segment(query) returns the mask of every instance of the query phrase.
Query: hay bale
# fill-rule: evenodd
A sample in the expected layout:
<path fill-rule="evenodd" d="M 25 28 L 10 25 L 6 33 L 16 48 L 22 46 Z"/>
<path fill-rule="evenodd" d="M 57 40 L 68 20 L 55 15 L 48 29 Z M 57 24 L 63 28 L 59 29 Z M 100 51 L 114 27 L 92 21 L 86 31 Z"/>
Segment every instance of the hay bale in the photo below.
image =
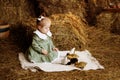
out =
<path fill-rule="evenodd" d="M 120 23 L 120 14 L 118 13 L 106 12 L 101 13 L 98 17 L 97 15 L 97 22 L 96 26 L 104 30 L 105 31 L 112 33 L 119 34 L 120 34 L 120 25 L 119 27 Z"/>
<path fill-rule="evenodd" d="M 97 16 L 97 22 L 96 26 L 103 29 L 104 30 L 108 31 L 109 32 L 112 24 L 113 22 L 113 16 L 112 18 L 113 14 L 114 13 L 108 13 L 105 12 L 101 13 L 101 14 Z"/>
<path fill-rule="evenodd" d="M 112 34 L 109 32 L 100 28 L 92 27 L 88 27 L 90 28 L 86 31 L 89 33 L 88 39 L 88 43 L 89 49 L 97 49 L 98 51 L 98 47 L 100 50 L 100 47 L 103 51 L 103 48 L 110 48 L 111 46 L 112 50 L 114 48 L 118 49 L 117 48 L 119 49 L 118 45 L 119 47 L 120 44 L 120 39 L 119 35 L 116 35 Z"/>
<path fill-rule="evenodd" d="M 40 9 L 43 13 L 44 14 L 48 16 L 55 14 L 64 13 L 72 12 L 72 13 L 81 17 L 84 17 L 86 14 L 85 10 L 84 6 L 85 8 L 84 0 L 51 0 L 47 1 L 43 0 L 37 0 L 38 2 L 39 7 Z"/>
<path fill-rule="evenodd" d="M 67 13 L 65 14 L 58 14 L 52 15 L 50 16 L 52 20 L 52 24 L 51 28 L 52 26 L 51 30 L 53 34 L 53 39 L 55 43 L 56 46 L 61 50 L 69 50 L 74 47 L 79 50 L 84 50 L 86 47 L 86 37 L 85 28 L 86 24 L 77 16 L 76 16 L 71 13 Z"/>
<path fill-rule="evenodd" d="M 32 1 L 28 0 L 0 0 L 0 20 L 6 21 L 7 22 L 10 24 L 15 24 L 24 20 L 27 19 L 32 16 L 33 18 L 35 15 L 35 14 Z"/>

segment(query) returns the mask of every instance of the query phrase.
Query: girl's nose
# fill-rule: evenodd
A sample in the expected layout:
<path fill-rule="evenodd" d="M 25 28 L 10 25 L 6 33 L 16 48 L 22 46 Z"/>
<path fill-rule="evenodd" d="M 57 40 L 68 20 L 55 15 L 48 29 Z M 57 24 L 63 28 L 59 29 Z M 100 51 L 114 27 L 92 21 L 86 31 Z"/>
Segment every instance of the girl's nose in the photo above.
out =
<path fill-rule="evenodd" d="M 50 29 L 51 28 L 48 28 L 48 32 Z"/>

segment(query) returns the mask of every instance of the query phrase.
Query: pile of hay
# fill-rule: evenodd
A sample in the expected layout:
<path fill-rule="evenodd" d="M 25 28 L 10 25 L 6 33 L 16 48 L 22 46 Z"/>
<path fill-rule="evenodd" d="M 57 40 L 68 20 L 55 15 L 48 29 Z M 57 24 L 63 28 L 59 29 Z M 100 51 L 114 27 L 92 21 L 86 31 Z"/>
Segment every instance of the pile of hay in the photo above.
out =
<path fill-rule="evenodd" d="M 0 0 L 0 20 L 8 22 L 10 24 L 16 24 L 21 21 L 28 19 L 30 17 L 35 17 L 34 3 L 32 1 L 34 0 Z"/>
<path fill-rule="evenodd" d="M 40 7 L 40 12 L 48 16 L 56 14 L 62 14 L 66 13 L 71 12 L 76 15 L 81 17 L 85 17 L 83 16 L 86 15 L 85 8 L 85 4 L 84 0 L 51 0 L 47 1 L 43 0 L 37 0 L 38 2 L 39 7 L 38 5 L 39 9 Z"/>
<path fill-rule="evenodd" d="M 105 31 L 116 34 L 120 34 L 120 14 L 118 13 L 106 12 L 105 12 L 101 13 L 101 14 L 97 16 L 97 21 L 96 26 L 103 29 Z"/>
<path fill-rule="evenodd" d="M 97 7 L 106 8 L 110 7 L 109 6 L 109 3 L 112 3 L 110 2 L 114 3 L 114 1 L 107 0 L 99 2 L 101 1 L 99 0 L 95 1 L 97 0 L 94 1 L 96 2 L 92 2 L 96 4 L 94 5 L 93 10 L 91 7 L 91 14 L 92 16 L 93 14 L 96 19 L 95 27 L 96 25 L 96 27 L 89 28 L 88 33 L 90 34 L 88 38 L 89 40 L 89 44 L 88 42 L 89 47 L 91 47 L 95 49 L 96 47 L 100 47 L 99 48 L 104 46 L 105 47 L 110 48 L 108 47 L 115 46 L 112 48 L 116 48 L 117 49 L 120 44 L 120 35 L 119 37 L 120 31 L 120 25 L 119 27 L 120 23 L 120 14 L 118 13 L 103 11 L 97 15 L 95 15 L 93 13 L 95 7 L 95 13 L 97 13 L 96 10 L 97 12 Z M 93 1 L 95 0 L 90 0 Z M 91 3 L 90 5 L 92 5 Z M 102 4 L 99 4 L 100 3 Z"/>
<path fill-rule="evenodd" d="M 120 16 L 119 13 L 107 12 L 102 12 L 100 15 L 96 16 L 97 20 L 96 27 L 93 27 L 89 28 L 88 33 L 90 33 L 89 38 L 89 44 L 93 44 L 88 46 L 100 47 L 104 47 L 103 46 L 108 48 L 112 46 L 117 49 L 120 44 L 120 34 L 119 36 L 120 32 L 120 28 L 119 23 L 120 25 L 120 18 L 119 20 Z"/>
<path fill-rule="evenodd" d="M 86 24 L 79 18 L 71 13 L 68 13 L 64 14 L 59 14 L 51 15 L 50 17 L 52 21 L 51 32 L 52 30 L 53 35 L 53 39 L 56 46 L 61 50 L 69 50 L 73 48 L 74 47 L 79 50 L 83 50 L 85 49 L 87 44 L 86 41 L 87 41 L 86 38 L 86 34 L 85 30 Z"/>
<path fill-rule="evenodd" d="M 97 21 L 96 26 L 103 29 L 104 30 L 108 31 L 109 33 L 112 23 L 113 23 L 113 19 L 112 15 L 113 17 L 113 13 L 106 13 L 104 12 L 99 15 L 95 17 L 97 17 Z"/>

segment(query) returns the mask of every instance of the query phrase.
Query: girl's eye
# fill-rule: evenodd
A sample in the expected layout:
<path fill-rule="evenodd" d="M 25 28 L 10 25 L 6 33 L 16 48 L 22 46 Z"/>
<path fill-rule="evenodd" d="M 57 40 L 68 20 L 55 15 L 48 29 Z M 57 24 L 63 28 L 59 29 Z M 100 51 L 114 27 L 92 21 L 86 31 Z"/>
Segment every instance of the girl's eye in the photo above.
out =
<path fill-rule="evenodd" d="M 44 28 L 47 29 L 49 29 L 49 27 Z"/>

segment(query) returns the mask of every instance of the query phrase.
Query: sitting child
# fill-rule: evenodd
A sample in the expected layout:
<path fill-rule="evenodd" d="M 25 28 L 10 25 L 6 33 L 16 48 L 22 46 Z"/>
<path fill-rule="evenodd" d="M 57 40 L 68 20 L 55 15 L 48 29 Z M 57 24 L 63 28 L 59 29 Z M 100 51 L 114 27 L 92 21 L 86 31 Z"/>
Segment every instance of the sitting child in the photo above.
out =
<path fill-rule="evenodd" d="M 56 58 L 57 58 L 58 55 L 57 50 L 59 49 L 55 48 L 55 47 L 53 43 L 51 38 L 52 34 L 50 31 L 51 20 L 49 18 L 41 16 L 40 18 L 37 18 L 37 29 L 38 30 L 34 31 L 34 34 L 31 46 L 29 48 L 26 53 L 27 53 L 28 57 L 28 60 L 29 58 L 30 62 L 37 63 L 46 62 L 50 62 L 54 60 Z"/>

